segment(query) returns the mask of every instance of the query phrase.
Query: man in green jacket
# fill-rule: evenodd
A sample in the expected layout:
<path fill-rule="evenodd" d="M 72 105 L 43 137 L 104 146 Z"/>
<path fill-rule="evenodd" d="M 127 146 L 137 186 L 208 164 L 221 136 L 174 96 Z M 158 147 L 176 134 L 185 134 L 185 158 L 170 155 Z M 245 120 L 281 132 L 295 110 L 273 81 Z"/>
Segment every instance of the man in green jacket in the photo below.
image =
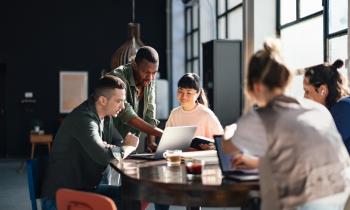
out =
<path fill-rule="evenodd" d="M 111 75 L 117 76 L 125 82 L 126 86 L 126 97 L 125 109 L 120 112 L 118 118 L 115 118 L 114 122 L 117 129 L 123 137 L 130 132 L 139 135 L 141 131 L 147 134 L 147 149 L 150 151 L 155 151 L 157 145 L 155 143 L 155 136 L 160 137 L 163 131 L 156 127 L 159 123 L 155 116 L 156 115 L 155 92 L 155 78 L 158 71 L 159 59 L 158 54 L 154 48 L 147 46 L 143 46 L 138 51 L 134 60 L 128 64 L 120 66 L 109 73 Z"/>
<path fill-rule="evenodd" d="M 115 129 L 113 124 L 112 117 L 116 117 L 120 111 L 124 108 L 125 97 L 125 85 L 123 81 L 116 77 L 110 75 L 100 78 L 92 96 L 72 111 L 64 120 L 57 133 L 53 142 L 53 147 L 49 159 L 48 166 L 44 180 L 42 190 L 42 208 L 45 210 L 56 210 L 55 193 L 60 188 L 66 188 L 99 193 L 109 196 L 120 205 L 120 195 L 119 188 L 115 186 L 103 185 L 99 185 L 103 173 L 111 160 L 116 159 L 120 159 L 126 156 L 137 147 L 139 139 L 135 135 L 127 134 L 124 139 L 124 142 L 120 139 L 113 138 Z"/>

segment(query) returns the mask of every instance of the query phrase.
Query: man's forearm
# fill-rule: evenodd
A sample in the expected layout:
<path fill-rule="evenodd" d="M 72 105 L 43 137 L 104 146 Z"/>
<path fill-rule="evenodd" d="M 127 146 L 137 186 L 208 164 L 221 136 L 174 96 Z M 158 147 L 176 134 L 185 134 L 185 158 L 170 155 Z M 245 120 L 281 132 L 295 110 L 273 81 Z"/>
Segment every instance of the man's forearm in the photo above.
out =
<path fill-rule="evenodd" d="M 145 121 L 139 117 L 134 117 L 128 121 L 128 124 L 134 127 L 135 127 L 141 131 L 150 135 L 153 135 L 159 137 L 163 134 L 163 131 L 157 127 L 150 124 Z"/>

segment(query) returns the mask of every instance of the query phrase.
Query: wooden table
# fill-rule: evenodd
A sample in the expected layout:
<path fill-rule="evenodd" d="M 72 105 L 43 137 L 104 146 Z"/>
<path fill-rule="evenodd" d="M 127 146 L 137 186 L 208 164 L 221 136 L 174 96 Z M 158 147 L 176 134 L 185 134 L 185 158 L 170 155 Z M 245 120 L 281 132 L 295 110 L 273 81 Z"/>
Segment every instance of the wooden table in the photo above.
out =
<path fill-rule="evenodd" d="M 31 159 L 35 158 L 34 157 L 35 148 L 36 144 L 46 144 L 48 147 L 48 152 L 52 151 L 51 150 L 51 144 L 53 140 L 53 135 L 51 134 L 30 134 L 30 141 L 32 145 L 31 152 Z"/>
<path fill-rule="evenodd" d="M 251 182 L 238 182 L 231 180 L 223 179 L 218 165 L 209 165 L 205 166 L 202 177 L 194 180 L 188 179 L 184 165 L 178 166 L 167 166 L 165 160 L 157 161 L 134 160 L 128 159 L 121 162 L 115 160 L 111 162 L 111 166 L 121 174 L 122 186 L 123 210 L 132 209 L 140 209 L 140 202 L 136 202 L 142 200 L 162 204 L 187 206 L 187 209 L 200 209 L 200 206 L 211 207 L 240 207 L 247 200 L 249 192 L 255 190 L 259 190 L 259 184 L 257 181 Z"/>

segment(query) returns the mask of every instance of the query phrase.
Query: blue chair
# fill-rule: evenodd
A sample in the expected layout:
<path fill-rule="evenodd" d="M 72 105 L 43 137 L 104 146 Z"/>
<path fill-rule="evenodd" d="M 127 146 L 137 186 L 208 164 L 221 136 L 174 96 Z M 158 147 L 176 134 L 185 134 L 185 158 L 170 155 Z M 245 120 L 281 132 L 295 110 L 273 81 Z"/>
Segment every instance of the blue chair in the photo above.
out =
<path fill-rule="evenodd" d="M 40 158 L 30 159 L 26 161 L 27 165 L 27 174 L 28 182 L 29 192 L 32 208 L 32 210 L 37 210 L 37 204 L 36 199 L 39 199 L 41 195 L 41 188 L 44 177 L 45 171 L 47 166 L 48 158 L 46 157 L 42 157 Z"/>

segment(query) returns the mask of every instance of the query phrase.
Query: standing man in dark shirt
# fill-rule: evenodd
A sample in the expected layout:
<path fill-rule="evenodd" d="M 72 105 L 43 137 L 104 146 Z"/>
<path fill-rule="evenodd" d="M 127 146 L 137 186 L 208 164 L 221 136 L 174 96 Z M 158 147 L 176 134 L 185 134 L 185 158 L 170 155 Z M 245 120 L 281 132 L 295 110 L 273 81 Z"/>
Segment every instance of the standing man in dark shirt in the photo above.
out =
<path fill-rule="evenodd" d="M 55 194 L 59 188 L 66 188 L 99 193 L 109 196 L 115 201 L 117 205 L 121 202 L 119 188 L 115 186 L 98 185 L 102 176 L 104 170 L 112 159 L 120 159 L 127 155 L 137 147 L 139 139 L 132 134 L 127 134 L 124 139 L 123 146 L 121 140 L 115 142 L 112 137 L 114 134 L 115 129 L 113 125 L 112 117 L 116 117 L 121 110 L 124 109 L 125 95 L 125 85 L 123 81 L 116 77 L 110 75 L 104 77 L 99 80 L 92 96 L 76 108 L 66 117 L 58 131 L 53 142 L 53 149 L 50 155 L 48 166 L 42 189 L 42 206 L 44 210 L 52 210 L 56 209 Z"/>
<path fill-rule="evenodd" d="M 148 46 L 143 46 L 138 50 L 135 58 L 131 63 L 120 66 L 109 73 L 110 74 L 118 77 L 124 81 L 126 85 L 126 97 L 125 109 L 121 111 L 118 118 L 115 118 L 114 122 L 117 129 L 121 134 L 123 136 L 130 132 L 135 133 L 139 135 L 141 131 L 147 134 L 147 149 L 150 151 L 155 151 L 157 145 L 155 143 L 155 136 L 160 137 L 163 131 L 156 127 L 159 123 L 156 118 L 155 89 L 155 81 L 156 73 L 158 72 L 159 58 L 157 51 L 153 48 Z"/>

